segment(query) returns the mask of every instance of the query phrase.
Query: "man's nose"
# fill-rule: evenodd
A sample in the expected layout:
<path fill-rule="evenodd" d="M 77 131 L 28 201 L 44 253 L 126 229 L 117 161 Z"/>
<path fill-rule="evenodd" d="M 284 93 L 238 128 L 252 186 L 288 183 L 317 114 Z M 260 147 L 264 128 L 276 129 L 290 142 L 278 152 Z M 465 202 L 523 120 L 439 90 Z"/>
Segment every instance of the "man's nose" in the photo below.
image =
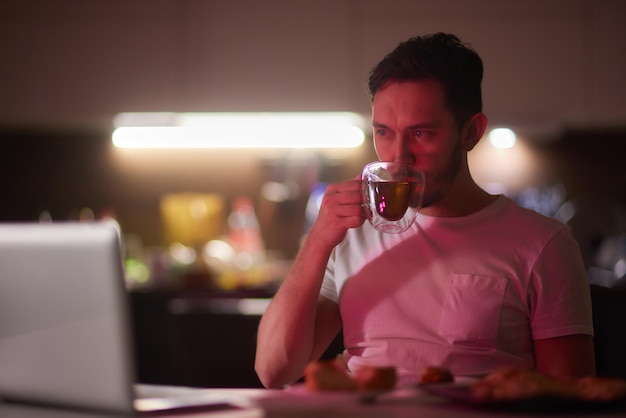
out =
<path fill-rule="evenodd" d="M 399 138 L 396 142 L 394 152 L 394 161 L 398 162 L 407 163 L 411 164 L 415 162 L 415 157 L 412 152 L 409 139 L 404 136 Z"/>

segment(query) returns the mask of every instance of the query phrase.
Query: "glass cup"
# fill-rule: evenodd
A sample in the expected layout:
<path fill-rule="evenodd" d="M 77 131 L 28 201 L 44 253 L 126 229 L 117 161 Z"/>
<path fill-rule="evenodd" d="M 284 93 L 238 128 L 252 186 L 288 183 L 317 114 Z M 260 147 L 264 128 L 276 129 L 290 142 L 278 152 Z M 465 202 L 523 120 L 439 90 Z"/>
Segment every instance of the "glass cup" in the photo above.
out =
<path fill-rule="evenodd" d="M 400 233 L 405 231 L 414 223 L 422 204 L 425 180 L 424 173 L 408 163 L 390 162 L 373 162 L 366 165 L 363 170 L 362 177 L 363 204 L 366 210 L 369 221 L 375 229 L 387 233 Z"/>

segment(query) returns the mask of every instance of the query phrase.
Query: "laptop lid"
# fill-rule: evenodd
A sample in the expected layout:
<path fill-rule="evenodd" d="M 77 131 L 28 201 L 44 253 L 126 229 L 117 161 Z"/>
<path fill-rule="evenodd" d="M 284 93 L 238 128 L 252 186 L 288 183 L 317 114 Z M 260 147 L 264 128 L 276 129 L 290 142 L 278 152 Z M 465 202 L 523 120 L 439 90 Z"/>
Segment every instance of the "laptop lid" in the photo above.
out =
<path fill-rule="evenodd" d="M 128 413 L 133 411 L 133 386 L 136 372 L 130 334 L 128 297 L 125 287 L 118 232 L 112 225 L 104 223 L 32 223 L 0 224 L 0 397 L 20 401 Z"/>

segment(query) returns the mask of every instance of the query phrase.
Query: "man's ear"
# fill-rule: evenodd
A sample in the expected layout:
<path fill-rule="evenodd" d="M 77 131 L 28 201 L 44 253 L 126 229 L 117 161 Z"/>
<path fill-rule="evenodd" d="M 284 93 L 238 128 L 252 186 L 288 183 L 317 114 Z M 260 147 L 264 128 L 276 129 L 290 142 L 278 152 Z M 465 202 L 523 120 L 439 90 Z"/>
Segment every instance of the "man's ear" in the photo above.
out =
<path fill-rule="evenodd" d="M 487 117 L 481 112 L 480 112 L 473 115 L 466 123 L 462 132 L 463 136 L 463 143 L 465 151 L 471 151 L 479 141 L 482 137 L 485 131 L 487 124 Z"/>

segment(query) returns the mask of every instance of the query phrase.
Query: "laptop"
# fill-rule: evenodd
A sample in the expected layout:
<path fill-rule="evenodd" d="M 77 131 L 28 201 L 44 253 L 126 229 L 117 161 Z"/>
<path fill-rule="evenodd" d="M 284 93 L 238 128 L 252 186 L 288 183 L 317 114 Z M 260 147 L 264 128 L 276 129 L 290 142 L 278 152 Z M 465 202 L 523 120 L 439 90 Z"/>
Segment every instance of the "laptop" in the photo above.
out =
<path fill-rule="evenodd" d="M 214 395 L 210 391 L 191 388 L 177 392 L 177 396 L 169 398 L 150 395 L 150 385 L 138 385 L 130 316 L 130 299 L 126 290 L 118 230 L 106 222 L 83 223 L 62 222 L 58 223 L 0 223 L 0 397 L 4 400 L 134 415 L 179 409 L 219 409 L 238 408 L 236 400 Z M 140 387 L 145 397 L 137 398 Z"/>

